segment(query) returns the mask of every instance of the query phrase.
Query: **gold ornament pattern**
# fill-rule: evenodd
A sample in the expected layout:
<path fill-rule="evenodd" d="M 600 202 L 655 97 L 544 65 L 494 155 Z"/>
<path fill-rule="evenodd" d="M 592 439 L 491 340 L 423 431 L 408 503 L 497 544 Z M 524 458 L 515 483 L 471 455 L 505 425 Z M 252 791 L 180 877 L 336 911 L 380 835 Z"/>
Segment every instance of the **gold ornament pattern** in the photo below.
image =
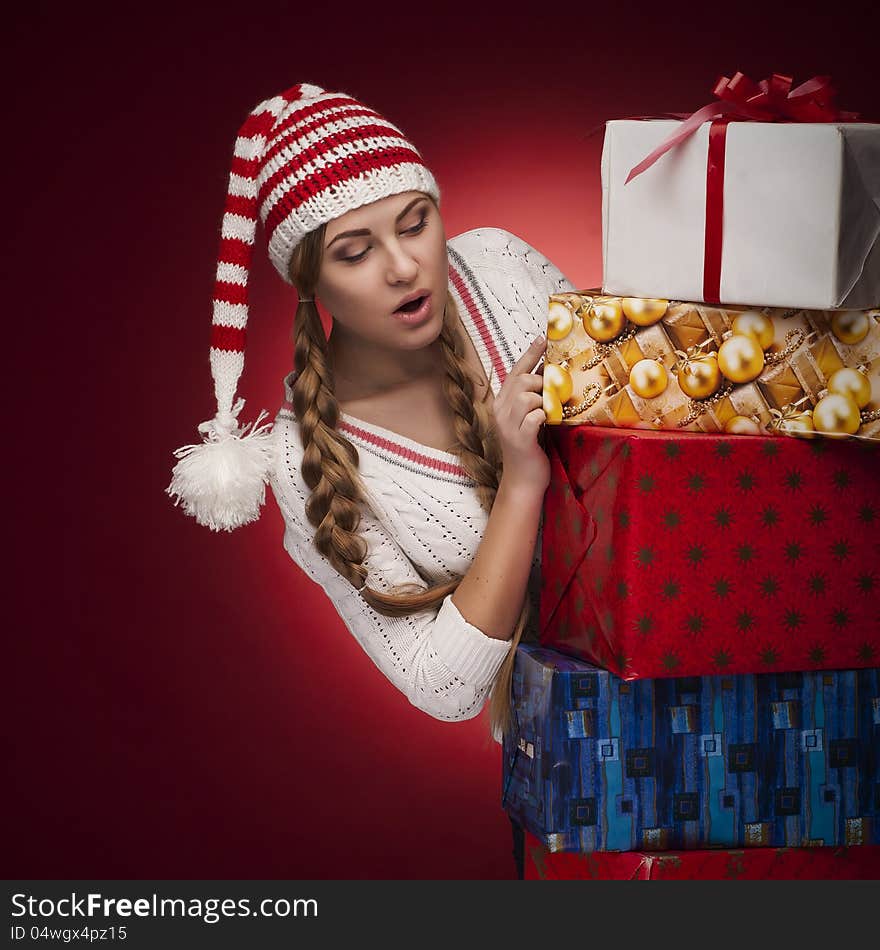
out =
<path fill-rule="evenodd" d="M 820 437 L 880 440 L 880 307 L 862 311 L 824 311 L 793 308 L 717 306 L 695 302 L 612 296 L 593 288 L 550 296 L 544 376 L 544 401 L 548 424 L 591 425 L 811 438 Z"/>

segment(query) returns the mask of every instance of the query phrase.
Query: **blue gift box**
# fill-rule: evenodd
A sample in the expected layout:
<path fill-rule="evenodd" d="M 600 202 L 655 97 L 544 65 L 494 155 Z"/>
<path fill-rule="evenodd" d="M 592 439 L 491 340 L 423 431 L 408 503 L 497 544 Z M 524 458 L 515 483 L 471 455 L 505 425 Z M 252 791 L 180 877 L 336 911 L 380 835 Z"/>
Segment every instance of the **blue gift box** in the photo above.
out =
<path fill-rule="evenodd" d="M 880 842 L 880 669 L 625 680 L 576 658 L 531 643 L 517 647 L 512 688 L 513 728 L 503 737 L 503 807 L 552 851 L 642 851 L 717 847 L 854 845 Z"/>

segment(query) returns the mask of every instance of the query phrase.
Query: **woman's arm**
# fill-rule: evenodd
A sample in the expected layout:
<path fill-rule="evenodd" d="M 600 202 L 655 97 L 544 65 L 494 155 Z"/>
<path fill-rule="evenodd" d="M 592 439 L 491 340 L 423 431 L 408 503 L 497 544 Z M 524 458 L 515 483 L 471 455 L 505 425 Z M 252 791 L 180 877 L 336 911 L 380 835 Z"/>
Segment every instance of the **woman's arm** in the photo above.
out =
<path fill-rule="evenodd" d="M 545 486 L 509 476 L 502 478 L 483 538 L 470 568 L 452 597 L 462 615 L 488 635 L 506 640 L 510 638 L 519 614 L 529 577 L 543 504 Z M 499 228 L 479 228 L 452 241 L 476 267 L 496 305 L 505 309 L 513 321 L 531 334 L 546 334 L 549 295 L 575 289 L 574 284 L 546 256 L 513 233 Z"/>
<path fill-rule="evenodd" d="M 535 489 L 507 481 L 502 477 L 483 537 L 472 563 L 452 597 L 462 616 L 488 636 L 509 642 L 522 607 L 532 565 L 543 503 L 544 488 Z"/>
<path fill-rule="evenodd" d="M 305 501 L 309 493 L 299 470 L 300 452 L 296 422 L 277 418 L 274 429 L 279 446 L 278 461 L 270 477 L 270 485 L 285 521 L 284 549 L 310 579 L 320 585 L 348 629 L 381 672 L 415 706 L 438 720 L 453 721 L 474 718 L 480 713 L 496 675 L 510 648 L 510 642 L 489 637 L 463 617 L 449 594 L 439 607 L 395 619 L 375 612 L 312 544 L 314 529 L 305 516 Z M 424 580 L 399 545 L 370 510 L 364 510 L 359 532 L 369 545 L 365 564 L 370 585 L 382 591 L 406 582 L 424 586 Z M 307 649 L 309 631 L 302 629 L 303 649 Z"/>

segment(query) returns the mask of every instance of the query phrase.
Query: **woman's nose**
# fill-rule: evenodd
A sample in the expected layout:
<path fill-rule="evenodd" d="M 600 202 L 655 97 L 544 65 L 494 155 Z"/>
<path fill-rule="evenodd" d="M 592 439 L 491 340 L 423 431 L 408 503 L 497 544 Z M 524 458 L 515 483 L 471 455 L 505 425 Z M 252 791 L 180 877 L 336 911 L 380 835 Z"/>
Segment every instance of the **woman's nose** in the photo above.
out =
<path fill-rule="evenodd" d="M 396 283 L 410 280 L 420 271 L 418 261 L 408 252 L 402 246 L 398 245 L 389 251 L 390 257 L 388 269 L 389 279 Z"/>

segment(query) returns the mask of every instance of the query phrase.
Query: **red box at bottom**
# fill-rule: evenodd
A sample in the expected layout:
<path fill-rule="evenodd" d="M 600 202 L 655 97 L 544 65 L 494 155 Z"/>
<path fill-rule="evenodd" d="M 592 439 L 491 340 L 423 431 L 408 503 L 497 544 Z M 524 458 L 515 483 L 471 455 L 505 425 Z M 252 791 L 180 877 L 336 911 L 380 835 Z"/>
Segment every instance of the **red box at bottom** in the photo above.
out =
<path fill-rule="evenodd" d="M 880 880 L 880 846 L 868 845 L 847 847 L 755 848 L 731 850 L 700 850 L 673 852 L 551 852 L 537 837 L 525 831 L 524 879 L 530 880 L 596 879 L 609 880 L 700 880 L 748 879 L 753 880 Z"/>

